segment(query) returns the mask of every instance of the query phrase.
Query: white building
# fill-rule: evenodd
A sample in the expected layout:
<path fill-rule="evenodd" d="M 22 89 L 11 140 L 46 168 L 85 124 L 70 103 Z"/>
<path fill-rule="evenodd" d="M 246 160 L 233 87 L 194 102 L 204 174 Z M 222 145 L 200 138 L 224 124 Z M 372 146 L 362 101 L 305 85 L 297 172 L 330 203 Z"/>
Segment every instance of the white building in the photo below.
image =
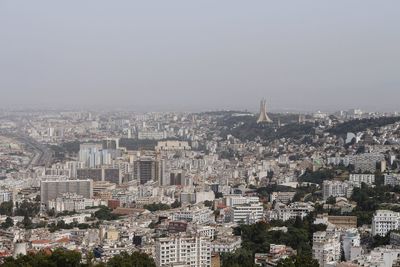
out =
<path fill-rule="evenodd" d="M 378 162 L 380 163 L 384 161 L 385 159 L 384 155 L 379 153 L 363 153 L 365 154 L 353 155 L 355 156 L 350 156 L 350 164 L 354 164 L 355 171 L 360 172 L 369 172 L 374 173 L 376 170 L 376 166 Z"/>
<path fill-rule="evenodd" d="M 295 196 L 296 192 L 272 192 L 272 193 L 270 196 L 270 202 L 272 202 L 277 201 L 282 203 L 287 204 L 292 201 L 293 197 Z"/>
<path fill-rule="evenodd" d="M 12 200 L 12 195 L 13 195 L 11 191 L 0 191 L 0 203 L 5 202 L 13 201 Z"/>
<path fill-rule="evenodd" d="M 241 241 L 242 241 L 240 236 L 223 236 L 211 242 L 212 253 L 232 253 L 236 251 L 237 249 L 241 248 Z"/>
<path fill-rule="evenodd" d="M 52 200 L 60 196 L 65 193 L 74 193 L 82 196 L 85 198 L 93 198 L 93 180 L 90 179 L 80 180 L 52 179 L 50 180 L 42 180 L 40 184 L 41 194 L 41 203 L 47 206 L 49 200 Z"/>
<path fill-rule="evenodd" d="M 148 139 L 155 140 L 159 140 L 167 138 L 167 133 L 164 131 L 158 131 L 146 130 L 142 130 L 138 132 L 138 138 L 139 140 Z"/>
<path fill-rule="evenodd" d="M 386 185 L 395 186 L 400 185 L 400 174 L 385 174 L 384 177 L 384 185 Z"/>
<path fill-rule="evenodd" d="M 263 219 L 263 207 L 261 203 L 250 203 L 252 204 L 247 204 L 237 205 L 231 208 L 230 213 L 231 211 L 231 215 L 232 221 L 236 223 L 253 224 Z"/>
<path fill-rule="evenodd" d="M 94 168 L 99 167 L 104 164 L 111 164 L 112 159 L 113 155 L 112 151 L 107 149 L 103 149 L 102 144 L 92 143 L 88 143 L 84 144 L 80 144 L 79 158 L 79 162 L 83 162 L 86 167 Z"/>
<path fill-rule="evenodd" d="M 331 164 L 334 165 L 338 165 L 343 164 L 344 166 L 348 166 L 350 163 L 350 158 L 347 156 L 343 157 L 329 157 L 327 160 L 327 162 L 330 166 Z"/>
<path fill-rule="evenodd" d="M 226 195 L 225 198 L 225 203 L 227 207 L 233 207 L 239 205 L 255 203 L 259 203 L 259 197 L 243 197 L 245 196 L 234 194 L 236 195 Z"/>
<path fill-rule="evenodd" d="M 370 186 L 371 185 L 375 183 L 375 175 L 373 174 L 350 174 L 349 179 L 349 183 L 351 184 L 355 187 L 361 187 L 361 184 L 364 183 Z"/>
<path fill-rule="evenodd" d="M 372 220 L 372 235 L 376 235 L 385 236 L 389 231 L 394 230 L 398 230 L 400 225 L 400 214 L 399 212 L 395 212 L 388 210 L 377 210 L 374 215 L 374 216 Z"/>
<path fill-rule="evenodd" d="M 195 194 L 196 204 L 199 203 L 206 201 L 213 201 L 215 198 L 215 193 L 212 191 L 203 191 L 199 192 L 196 192 Z"/>
<path fill-rule="evenodd" d="M 193 228 L 194 233 L 197 235 L 209 238 L 211 240 L 213 240 L 214 239 L 216 230 L 215 227 L 210 226 L 206 225 L 197 225 L 196 225 L 194 230 Z"/>
<path fill-rule="evenodd" d="M 345 197 L 349 198 L 351 196 L 353 188 L 350 184 L 346 182 L 325 180 L 323 183 L 323 198 L 325 201 L 330 197 Z"/>
<path fill-rule="evenodd" d="M 197 223 L 202 224 L 207 223 L 211 223 L 215 222 L 215 217 L 213 211 L 207 207 L 201 207 L 195 206 L 193 207 L 189 207 L 174 213 L 172 216 L 172 220 L 176 221 L 183 220 L 189 222 Z"/>
<path fill-rule="evenodd" d="M 352 261 L 357 258 L 358 255 L 359 257 L 360 245 L 360 235 L 358 231 L 359 230 L 352 228 L 354 229 L 348 229 L 344 234 L 342 240 L 342 245 L 345 258 L 348 261 Z"/>
<path fill-rule="evenodd" d="M 158 151 L 167 151 L 186 150 L 191 150 L 191 147 L 190 147 L 188 142 L 186 141 L 182 141 L 168 140 L 166 141 L 158 141 L 157 145 L 155 149 Z"/>
<path fill-rule="evenodd" d="M 400 249 L 398 248 L 388 246 L 386 247 L 379 247 L 372 250 L 370 254 L 363 255 L 363 256 L 356 260 L 360 267 L 361 266 L 387 267 L 392 267 L 396 261 L 400 258 Z"/>
<path fill-rule="evenodd" d="M 297 202 L 293 202 L 295 203 L 292 203 L 287 206 L 281 203 L 276 204 L 274 209 L 267 212 L 267 219 L 271 221 L 272 220 L 277 220 L 286 221 L 292 219 L 296 219 L 296 217 L 300 217 L 302 219 L 308 215 L 308 214 L 314 210 L 314 208 L 311 203 Z"/>
<path fill-rule="evenodd" d="M 57 219 L 58 223 L 59 221 L 63 221 L 67 224 L 74 223 L 72 222 L 81 223 L 85 223 L 86 221 L 86 219 L 91 218 L 92 215 L 89 213 L 85 214 L 83 213 L 81 214 L 77 214 L 68 216 L 58 217 Z"/>
<path fill-rule="evenodd" d="M 156 242 L 155 251 L 155 259 L 157 267 L 166 266 L 174 266 L 177 264 L 181 264 L 181 266 L 196 267 L 207 267 L 211 266 L 211 243 L 206 238 L 198 236 L 192 237 L 188 237 L 176 236 L 174 237 L 161 238 Z"/>
<path fill-rule="evenodd" d="M 100 200 L 101 199 L 93 199 L 83 198 L 82 196 L 72 193 L 66 193 L 61 196 L 56 198 L 57 199 L 49 200 L 48 203 L 48 209 L 50 210 L 54 209 L 55 212 L 72 211 L 84 210 L 86 207 L 90 207 L 103 205 L 107 204 L 105 202 Z"/>
<path fill-rule="evenodd" d="M 332 231 L 326 231 L 322 232 L 315 232 L 313 236 L 313 245 L 312 249 L 313 259 L 317 260 L 320 266 L 333 265 L 340 261 L 341 255 L 340 236 L 338 232 Z"/>

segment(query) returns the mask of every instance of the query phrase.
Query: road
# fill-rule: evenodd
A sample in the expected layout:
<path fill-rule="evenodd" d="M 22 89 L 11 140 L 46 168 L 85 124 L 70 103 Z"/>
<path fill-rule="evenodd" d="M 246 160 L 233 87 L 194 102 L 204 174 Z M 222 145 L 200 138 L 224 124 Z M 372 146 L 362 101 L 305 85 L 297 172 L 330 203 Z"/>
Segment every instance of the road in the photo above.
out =
<path fill-rule="evenodd" d="M 36 166 L 47 166 L 51 165 L 52 161 L 52 159 L 53 151 L 45 145 L 41 143 L 26 135 L 19 132 L 1 132 L 0 134 L 14 139 L 24 144 L 31 149 L 34 154 L 30 161 L 25 168 L 29 169 Z"/>

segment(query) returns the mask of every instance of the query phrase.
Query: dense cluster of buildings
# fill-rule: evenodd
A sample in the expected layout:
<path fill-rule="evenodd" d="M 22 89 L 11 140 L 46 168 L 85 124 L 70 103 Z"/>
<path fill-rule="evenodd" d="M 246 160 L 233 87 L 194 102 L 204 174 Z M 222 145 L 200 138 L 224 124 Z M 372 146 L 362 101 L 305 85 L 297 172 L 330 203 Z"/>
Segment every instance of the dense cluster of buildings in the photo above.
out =
<path fill-rule="evenodd" d="M 263 101 L 257 127 L 268 127 L 277 132 L 287 124 L 303 126 L 310 122 L 313 126 L 313 133 L 306 136 L 277 138 L 265 143 L 259 137 L 250 141 L 226 132 L 229 126 L 221 125 L 221 118 L 227 116 L 233 120 L 245 116 L 255 121 L 253 114 L 227 113 L 153 113 L 139 114 L 127 112 L 63 112 L 18 114 L 30 124 L 15 124 L 9 119 L 0 120 L 4 132 L 19 134 L 19 138 L 1 137 L 0 142 L 0 201 L 2 205 L 0 245 L 0 258 L 46 249 L 63 248 L 84 252 L 93 251 L 96 261 L 105 261 L 123 251 L 140 251 L 151 255 L 158 267 L 180 266 L 203 267 L 220 266 L 220 253 L 235 253 L 241 246 L 243 238 L 232 230 L 237 226 L 279 222 L 283 224 L 314 217 L 316 225 L 327 225 L 326 230 L 313 232 L 309 242 L 312 249 L 312 256 L 320 266 L 371 266 L 388 267 L 395 263 L 400 251 L 396 231 L 400 229 L 400 213 L 388 209 L 376 210 L 369 224 L 357 224 L 357 214 L 351 212 L 358 206 L 352 198 L 353 193 L 365 187 L 386 186 L 394 188 L 400 185 L 399 164 L 400 140 L 400 124 L 396 123 L 360 132 L 347 134 L 347 138 L 328 132 L 337 123 L 365 116 L 358 111 L 329 115 L 321 112 L 299 116 L 293 121 L 285 121 L 284 116 L 277 123 L 268 116 Z M 270 244 L 265 253 L 255 253 L 254 263 L 260 266 L 276 266 L 281 259 L 296 257 L 297 251 L 286 244 Z M 369 240 L 377 235 L 383 237 L 391 235 L 392 245 L 372 248 Z M 304 179 L 308 174 L 331 169 L 333 176 L 312 180 Z M 24 213 L 20 211 L 22 203 L 30 207 L 33 212 Z M 285 231 L 283 226 L 275 231 Z M 369 118 L 377 114 L 365 114 Z"/>

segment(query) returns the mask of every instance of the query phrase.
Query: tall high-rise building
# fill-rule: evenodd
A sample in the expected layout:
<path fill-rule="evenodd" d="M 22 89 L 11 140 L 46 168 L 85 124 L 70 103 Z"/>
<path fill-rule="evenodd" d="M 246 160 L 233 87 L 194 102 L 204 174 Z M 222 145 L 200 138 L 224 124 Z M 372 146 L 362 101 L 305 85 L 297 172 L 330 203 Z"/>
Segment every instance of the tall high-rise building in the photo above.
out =
<path fill-rule="evenodd" d="M 266 100 L 264 98 L 262 101 L 261 99 L 260 108 L 259 117 L 257 121 L 257 123 L 272 123 L 273 121 L 268 117 L 267 112 Z"/>
<path fill-rule="evenodd" d="M 47 207 L 49 201 L 61 196 L 65 193 L 74 193 L 82 196 L 85 198 L 93 198 L 93 181 L 89 179 L 85 180 L 78 180 L 56 179 L 52 179 L 50 180 L 45 180 L 41 181 L 40 187 L 41 193 L 41 203 Z"/>
<path fill-rule="evenodd" d="M 115 158 L 116 154 L 114 147 L 117 146 L 115 142 L 105 140 L 103 144 L 91 143 L 81 144 L 79 154 L 79 161 L 83 163 L 86 167 L 93 168 L 99 167 L 103 165 L 108 165 L 112 163 L 112 159 Z M 109 148 L 103 148 L 105 147 L 111 147 Z"/>
<path fill-rule="evenodd" d="M 162 181 L 164 168 L 163 167 L 163 161 L 152 158 L 146 158 L 144 157 L 134 161 L 134 179 L 136 179 L 141 183 L 139 184 L 144 184 L 150 181 L 158 181 L 158 182 Z"/>

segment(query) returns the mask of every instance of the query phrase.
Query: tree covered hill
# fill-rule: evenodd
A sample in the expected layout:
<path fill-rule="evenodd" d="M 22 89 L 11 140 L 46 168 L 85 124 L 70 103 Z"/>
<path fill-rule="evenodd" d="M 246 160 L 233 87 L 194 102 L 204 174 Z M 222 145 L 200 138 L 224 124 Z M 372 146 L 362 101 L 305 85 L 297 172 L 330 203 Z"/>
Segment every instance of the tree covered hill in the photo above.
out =
<path fill-rule="evenodd" d="M 259 138 L 265 141 L 270 141 L 281 138 L 294 138 L 299 139 L 306 135 L 310 135 L 314 133 L 314 123 L 301 124 L 297 123 L 297 114 L 269 114 L 274 123 L 268 124 L 257 124 L 257 118 L 254 116 L 241 116 L 237 117 L 231 116 L 226 116 L 218 121 L 217 125 L 220 129 L 222 138 L 230 134 L 243 141 L 247 140 L 251 141 Z M 283 126 L 279 127 L 277 121 L 279 120 Z"/>
<path fill-rule="evenodd" d="M 396 123 L 396 122 L 400 121 L 400 117 L 398 116 L 396 117 L 381 117 L 377 118 L 359 119 L 352 120 L 348 121 L 338 124 L 327 131 L 329 132 L 329 133 L 337 135 L 345 135 L 349 132 L 355 133 L 364 131 L 370 128 L 377 128 Z"/>

